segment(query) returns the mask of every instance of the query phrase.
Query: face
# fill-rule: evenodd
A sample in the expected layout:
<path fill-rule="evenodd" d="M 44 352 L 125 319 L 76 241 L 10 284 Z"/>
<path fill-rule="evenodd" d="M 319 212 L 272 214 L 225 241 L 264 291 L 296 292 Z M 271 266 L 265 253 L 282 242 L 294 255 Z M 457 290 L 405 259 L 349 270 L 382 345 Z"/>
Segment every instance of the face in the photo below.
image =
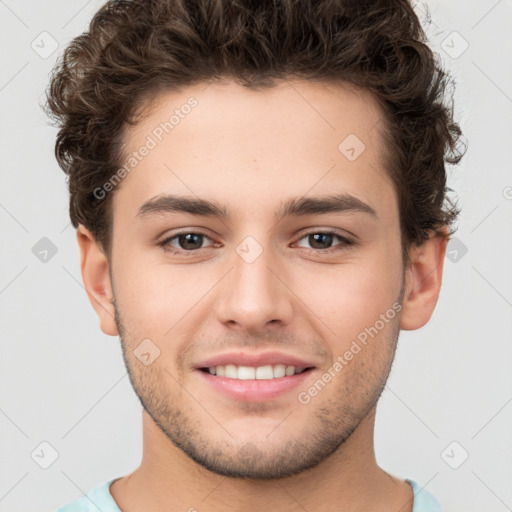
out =
<path fill-rule="evenodd" d="M 126 134 L 126 158 L 148 142 L 148 135 L 157 143 L 113 191 L 113 238 L 110 274 L 115 305 L 115 317 L 131 382 L 145 410 L 168 440 L 205 468 L 223 475 L 264 479 L 295 474 L 318 464 L 350 438 L 375 406 L 389 374 L 399 333 L 404 278 L 396 191 L 382 166 L 384 150 L 380 133 L 383 123 L 378 105 L 369 93 L 345 87 L 297 81 L 254 92 L 229 82 L 199 85 L 160 96 L 147 116 Z M 179 122 L 159 140 L 154 131 L 180 108 Z M 195 107 L 182 109 L 191 97 L 195 98 Z"/>

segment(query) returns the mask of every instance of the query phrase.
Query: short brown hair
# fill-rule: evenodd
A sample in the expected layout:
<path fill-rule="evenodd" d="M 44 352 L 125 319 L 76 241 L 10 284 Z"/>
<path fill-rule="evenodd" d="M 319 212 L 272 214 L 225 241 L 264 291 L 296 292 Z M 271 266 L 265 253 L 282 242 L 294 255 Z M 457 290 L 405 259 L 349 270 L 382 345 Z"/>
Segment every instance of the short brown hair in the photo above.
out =
<path fill-rule="evenodd" d="M 94 15 L 88 31 L 73 39 L 54 68 L 48 89 L 46 111 L 60 126 L 54 151 L 59 164 L 68 176 L 71 221 L 75 228 L 81 223 L 91 231 L 111 260 L 112 194 L 98 200 L 93 192 L 119 169 L 123 158 L 122 147 L 126 128 L 137 123 L 137 116 L 149 99 L 159 92 L 226 77 L 248 87 L 271 87 L 276 79 L 296 78 L 308 80 L 344 82 L 372 91 L 385 112 L 384 135 L 387 152 L 384 166 L 398 191 L 403 263 L 407 263 L 410 243 L 422 244 L 432 230 L 439 234 L 442 227 L 451 227 L 460 211 L 447 195 L 445 161 L 456 165 L 464 154 L 456 151 L 461 132 L 444 97 L 450 78 L 426 43 L 427 39 L 420 22 L 408 0 L 110 0 Z"/>

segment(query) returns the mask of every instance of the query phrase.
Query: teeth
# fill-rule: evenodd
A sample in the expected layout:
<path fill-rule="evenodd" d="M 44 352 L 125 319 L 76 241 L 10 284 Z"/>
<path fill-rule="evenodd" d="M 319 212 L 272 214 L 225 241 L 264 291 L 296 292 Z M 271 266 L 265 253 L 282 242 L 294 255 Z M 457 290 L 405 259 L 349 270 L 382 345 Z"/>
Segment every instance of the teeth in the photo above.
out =
<path fill-rule="evenodd" d="M 276 364 L 273 368 L 273 374 L 274 378 L 278 378 L 283 377 L 286 375 L 286 366 L 281 364 L 277 365 Z"/>
<path fill-rule="evenodd" d="M 208 372 L 213 375 L 222 376 L 228 378 L 244 380 L 267 380 L 275 378 L 280 378 L 286 376 L 291 376 L 300 373 L 306 369 L 289 365 L 282 364 L 261 366 L 256 368 L 248 366 L 237 366 L 233 364 L 228 364 L 215 367 L 208 368 Z"/>
<path fill-rule="evenodd" d="M 266 365 L 268 366 L 262 366 L 255 369 L 255 378 L 263 380 L 264 379 L 272 379 L 274 378 L 273 369 L 271 365 Z M 240 374 L 240 370 L 242 369 L 239 369 L 239 376 Z"/>
<path fill-rule="evenodd" d="M 240 366 L 238 369 L 238 379 L 245 380 L 254 380 L 256 376 L 256 370 L 254 367 Z M 259 367 L 258 370 L 260 369 Z M 236 368 L 235 371 L 236 373 Z"/>

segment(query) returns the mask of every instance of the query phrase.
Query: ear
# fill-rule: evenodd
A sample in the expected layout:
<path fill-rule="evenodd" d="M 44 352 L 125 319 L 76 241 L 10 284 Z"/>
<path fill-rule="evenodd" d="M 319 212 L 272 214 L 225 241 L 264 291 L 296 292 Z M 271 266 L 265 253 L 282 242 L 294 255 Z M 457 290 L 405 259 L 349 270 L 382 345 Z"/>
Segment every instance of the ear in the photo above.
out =
<path fill-rule="evenodd" d="M 449 238 L 448 229 L 444 227 L 441 235 L 432 231 L 429 238 L 419 246 L 414 245 L 410 250 L 410 263 L 406 271 L 404 296 L 400 327 L 404 330 L 415 330 L 423 326 L 430 320 L 437 302 L 441 288 L 443 267 L 447 243 Z"/>
<path fill-rule="evenodd" d="M 117 326 L 115 320 L 115 311 L 113 303 L 113 290 L 109 273 L 109 264 L 106 256 L 90 231 L 80 223 L 76 233 L 81 257 L 81 274 L 88 297 L 100 320 L 100 327 L 103 332 L 108 335 L 114 336 L 118 335 Z"/>

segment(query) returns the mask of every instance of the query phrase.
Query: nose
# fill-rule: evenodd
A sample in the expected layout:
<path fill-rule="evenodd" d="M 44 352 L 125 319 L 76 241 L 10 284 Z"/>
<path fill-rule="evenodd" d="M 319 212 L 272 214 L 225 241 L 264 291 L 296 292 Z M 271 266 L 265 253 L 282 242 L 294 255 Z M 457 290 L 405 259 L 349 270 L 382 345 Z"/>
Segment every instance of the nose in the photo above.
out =
<path fill-rule="evenodd" d="M 275 325 L 288 325 L 293 315 L 293 294 L 286 284 L 282 267 L 269 249 L 264 248 L 261 254 L 253 261 L 243 257 L 243 253 L 236 253 L 230 262 L 233 268 L 222 282 L 215 302 L 218 320 L 232 328 L 237 328 L 244 331 L 257 332 Z"/>

